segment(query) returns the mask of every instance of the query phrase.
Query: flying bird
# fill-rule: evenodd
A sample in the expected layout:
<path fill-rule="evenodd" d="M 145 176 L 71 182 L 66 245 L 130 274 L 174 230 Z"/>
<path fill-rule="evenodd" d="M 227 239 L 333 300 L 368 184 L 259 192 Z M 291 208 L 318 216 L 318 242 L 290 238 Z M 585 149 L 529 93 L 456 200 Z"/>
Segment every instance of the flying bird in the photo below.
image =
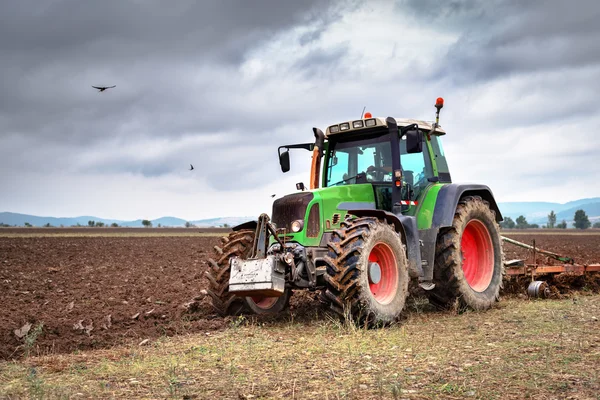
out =
<path fill-rule="evenodd" d="M 102 92 L 106 90 L 111 88 L 115 88 L 117 86 L 115 85 L 108 87 L 91 86 L 94 88 L 98 89 L 100 93 L 101 92 Z"/>
<path fill-rule="evenodd" d="M 190 171 L 194 169 L 193 165 L 191 163 L 190 166 L 189 171 L 190 169 Z"/>
<path fill-rule="evenodd" d="M 276 196 L 276 194 L 272 194 L 271 196 L 272 198 Z"/>

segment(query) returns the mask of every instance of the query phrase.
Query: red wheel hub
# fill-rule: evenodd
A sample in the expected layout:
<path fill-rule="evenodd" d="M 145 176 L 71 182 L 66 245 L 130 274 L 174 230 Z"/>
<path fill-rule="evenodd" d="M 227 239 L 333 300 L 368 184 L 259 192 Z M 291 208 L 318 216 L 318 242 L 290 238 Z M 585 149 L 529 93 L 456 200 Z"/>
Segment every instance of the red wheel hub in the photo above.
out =
<path fill-rule="evenodd" d="M 258 307 L 262 309 L 269 309 L 274 306 L 278 299 L 278 297 L 251 297 L 250 300 Z"/>
<path fill-rule="evenodd" d="M 399 278 L 397 262 L 396 258 L 390 246 L 384 243 L 377 243 L 370 253 L 368 258 L 369 264 L 376 263 L 375 269 L 377 272 L 377 279 L 369 279 L 369 288 L 375 300 L 381 304 L 387 304 L 391 302 L 395 296 L 397 291 Z M 369 270 L 374 267 L 370 265 L 367 269 Z"/>
<path fill-rule="evenodd" d="M 493 276 L 494 268 L 494 252 L 491 237 L 487 228 L 480 220 L 470 220 L 466 226 L 461 239 L 462 268 L 466 280 L 469 285 L 474 291 L 481 292 L 485 291 L 490 284 Z"/>

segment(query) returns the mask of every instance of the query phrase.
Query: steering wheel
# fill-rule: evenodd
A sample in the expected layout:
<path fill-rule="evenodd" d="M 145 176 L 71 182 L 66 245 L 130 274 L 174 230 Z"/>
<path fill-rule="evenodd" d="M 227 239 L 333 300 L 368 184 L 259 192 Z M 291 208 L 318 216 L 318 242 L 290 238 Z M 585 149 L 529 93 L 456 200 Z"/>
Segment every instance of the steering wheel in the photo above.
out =
<path fill-rule="evenodd" d="M 374 177 L 374 179 L 378 180 L 382 180 L 385 175 L 390 173 L 390 171 L 388 171 L 383 167 L 378 167 L 372 165 L 368 167 L 366 173 Z"/>

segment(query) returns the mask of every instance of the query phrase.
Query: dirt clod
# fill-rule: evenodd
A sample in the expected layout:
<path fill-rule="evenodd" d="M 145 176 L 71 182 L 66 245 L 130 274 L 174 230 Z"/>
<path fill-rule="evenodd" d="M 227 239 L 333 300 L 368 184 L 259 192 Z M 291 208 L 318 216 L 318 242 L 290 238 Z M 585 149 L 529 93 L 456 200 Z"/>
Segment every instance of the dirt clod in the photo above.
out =
<path fill-rule="evenodd" d="M 18 329 L 15 329 L 14 332 L 15 336 L 20 339 L 27 335 L 32 325 L 31 323 L 27 323 Z"/>

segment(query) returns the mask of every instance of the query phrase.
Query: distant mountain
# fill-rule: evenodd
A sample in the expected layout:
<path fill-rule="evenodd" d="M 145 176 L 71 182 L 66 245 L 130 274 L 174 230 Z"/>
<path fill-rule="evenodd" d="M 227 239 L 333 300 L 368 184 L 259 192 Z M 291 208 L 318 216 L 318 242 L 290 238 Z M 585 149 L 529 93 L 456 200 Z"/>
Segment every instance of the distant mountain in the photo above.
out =
<path fill-rule="evenodd" d="M 600 219 L 600 201 L 595 203 L 591 203 L 581 204 L 577 206 L 561 212 L 557 213 L 557 221 L 561 221 L 564 220 L 568 221 L 573 220 L 574 215 L 577 210 L 582 209 L 586 212 L 586 214 L 591 221 L 598 220 Z"/>
<path fill-rule="evenodd" d="M 548 214 L 553 210 L 557 215 L 557 223 L 565 219 L 571 228 L 575 212 L 580 209 L 584 210 L 591 221 L 600 220 L 600 197 L 590 198 L 577 200 L 565 203 L 537 202 L 501 202 L 498 205 L 504 217 L 510 217 L 514 220 L 521 215 L 525 217 L 529 223 L 536 223 L 540 225 L 546 224 Z"/>
<path fill-rule="evenodd" d="M 584 209 L 591 222 L 600 221 L 600 197 L 577 200 L 565 203 L 541 202 L 500 202 L 499 207 L 503 216 L 510 217 L 514 220 L 521 215 L 525 216 L 528 222 L 543 225 L 547 223 L 547 215 L 553 210 L 557 215 L 557 223 L 563 220 L 567 221 L 569 227 L 572 227 L 573 216 L 578 209 Z M 143 227 L 141 219 L 128 221 L 108 219 L 91 216 L 67 217 L 45 217 L 6 212 L 0 212 L 0 223 L 16 226 L 24 226 L 26 222 L 34 226 L 43 226 L 47 224 L 58 227 L 62 225 L 66 227 L 77 225 L 87 226 L 89 221 L 103 222 L 107 226 L 114 223 L 124 227 Z M 251 220 L 255 220 L 257 216 L 244 217 L 221 217 L 188 221 L 198 227 L 209 227 L 234 226 Z M 166 216 L 151 221 L 153 226 L 176 227 L 184 227 L 187 221 L 176 217 Z"/>
<path fill-rule="evenodd" d="M 40 227 L 49 224 L 56 227 L 63 226 L 67 227 L 80 225 L 87 226 L 89 221 L 101 222 L 108 226 L 114 222 L 123 227 L 143 227 L 141 219 L 131 221 L 127 221 L 111 219 L 106 219 L 93 216 L 65 217 L 48 217 L 6 212 L 0 212 L 0 223 L 6 224 L 12 226 L 25 226 L 25 223 Z M 218 227 L 226 225 L 233 226 L 256 218 L 253 217 L 220 217 L 216 218 L 189 221 L 194 225 L 200 227 Z M 153 226 L 172 227 L 184 227 L 187 221 L 176 217 L 162 217 L 157 219 L 151 220 Z"/>
<path fill-rule="evenodd" d="M 24 214 L 6 212 L 2 212 L 0 215 L 0 223 L 11 225 L 24 226 L 26 222 L 34 226 L 43 226 L 47 224 L 58 227 L 59 226 L 70 226 L 79 224 L 84 226 L 88 226 L 88 221 L 93 220 L 98 222 L 102 222 L 106 225 L 109 225 L 116 221 L 120 226 L 122 221 L 106 219 L 90 216 L 68 217 L 50 217 L 36 216 Z"/>

